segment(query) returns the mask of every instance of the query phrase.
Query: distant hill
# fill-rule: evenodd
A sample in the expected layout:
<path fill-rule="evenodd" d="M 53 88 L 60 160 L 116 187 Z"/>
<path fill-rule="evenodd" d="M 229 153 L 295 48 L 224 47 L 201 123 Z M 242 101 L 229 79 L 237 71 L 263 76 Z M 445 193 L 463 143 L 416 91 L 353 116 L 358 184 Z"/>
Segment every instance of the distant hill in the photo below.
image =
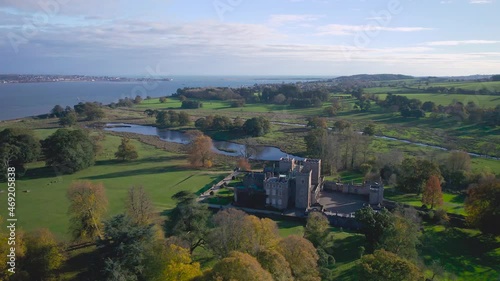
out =
<path fill-rule="evenodd" d="M 382 81 L 395 80 L 412 79 L 415 77 L 406 75 L 399 74 L 360 74 L 356 75 L 348 76 L 343 76 L 335 78 L 334 80 L 341 81 L 349 81 L 347 80 L 356 81 Z"/>

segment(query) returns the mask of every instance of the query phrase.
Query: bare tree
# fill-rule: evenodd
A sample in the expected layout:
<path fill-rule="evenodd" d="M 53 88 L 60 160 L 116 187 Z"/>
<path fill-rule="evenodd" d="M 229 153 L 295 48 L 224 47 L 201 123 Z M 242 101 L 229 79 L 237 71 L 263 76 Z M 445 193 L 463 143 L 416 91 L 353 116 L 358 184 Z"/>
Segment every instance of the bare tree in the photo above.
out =
<path fill-rule="evenodd" d="M 152 223 L 154 218 L 154 207 L 152 202 L 150 198 L 146 192 L 143 186 L 134 186 L 129 189 L 126 201 L 126 213 L 136 224 L 141 225 L 147 225 Z"/>

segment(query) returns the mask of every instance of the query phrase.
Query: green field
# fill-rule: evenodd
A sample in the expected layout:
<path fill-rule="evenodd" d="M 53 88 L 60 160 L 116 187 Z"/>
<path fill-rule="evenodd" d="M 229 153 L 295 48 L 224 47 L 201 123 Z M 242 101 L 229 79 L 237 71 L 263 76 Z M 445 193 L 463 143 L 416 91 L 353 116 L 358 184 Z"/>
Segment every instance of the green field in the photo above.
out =
<path fill-rule="evenodd" d="M 68 202 L 65 192 L 73 181 L 86 180 L 104 183 L 109 203 L 108 216 L 123 212 L 125 198 L 129 187 L 142 184 L 153 200 L 156 209 L 160 212 L 174 207 L 175 203 L 170 197 L 178 191 L 187 190 L 195 192 L 219 179 L 222 172 L 215 172 L 195 170 L 188 167 L 184 155 L 170 153 L 139 142 L 134 140 L 132 142 L 138 150 L 139 159 L 125 163 L 114 160 L 113 155 L 120 142 L 120 138 L 115 136 L 107 135 L 103 144 L 104 150 L 94 166 L 71 175 L 64 175 L 57 177 L 51 168 L 46 168 L 42 162 L 29 164 L 28 172 L 17 180 L 17 211 L 18 225 L 27 230 L 32 230 L 38 228 L 48 228 L 60 238 L 64 239 L 68 238 L 68 218 L 67 214 Z M 52 130 L 37 130 L 37 134 L 46 136 Z M 1 208 L 0 213 L 1 217 L 6 217 L 6 208 Z M 5 202 L 6 194 L 0 192 L 0 200 Z"/>
<path fill-rule="evenodd" d="M 417 99 L 423 102 L 430 101 L 436 104 L 445 106 L 450 104 L 454 102 L 460 102 L 466 104 L 469 102 L 473 102 L 480 107 L 491 108 L 500 105 L 500 96 L 492 95 L 472 95 L 450 94 L 441 94 L 419 93 L 397 93 L 397 95 L 405 96 L 411 99 Z M 378 94 L 380 99 L 385 99 L 387 95 L 385 94 Z"/>

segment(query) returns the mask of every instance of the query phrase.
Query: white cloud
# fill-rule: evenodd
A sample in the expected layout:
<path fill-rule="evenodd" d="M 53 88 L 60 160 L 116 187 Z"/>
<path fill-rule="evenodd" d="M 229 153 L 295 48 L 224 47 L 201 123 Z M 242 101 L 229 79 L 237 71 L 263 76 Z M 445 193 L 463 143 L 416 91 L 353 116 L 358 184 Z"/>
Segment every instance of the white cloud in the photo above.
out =
<path fill-rule="evenodd" d="M 323 17 L 325 17 L 323 15 L 303 14 L 277 14 L 275 15 L 271 15 L 269 22 L 271 25 L 279 26 L 287 24 L 313 22 L 318 20 Z"/>
<path fill-rule="evenodd" d="M 422 45 L 433 46 L 450 46 L 467 45 L 471 45 L 492 44 L 496 44 L 500 43 L 500 41 L 490 40 L 452 40 L 448 41 L 437 41 L 427 42 Z"/>
<path fill-rule="evenodd" d="M 396 32 L 412 32 L 432 30 L 432 28 L 420 27 L 388 27 L 377 25 L 349 25 L 335 24 L 332 24 L 319 27 L 317 35 L 352 35 L 361 32 L 383 31 Z"/>
<path fill-rule="evenodd" d="M 488 4 L 493 3 L 493 0 L 469 0 L 469 3 L 472 4 Z"/>

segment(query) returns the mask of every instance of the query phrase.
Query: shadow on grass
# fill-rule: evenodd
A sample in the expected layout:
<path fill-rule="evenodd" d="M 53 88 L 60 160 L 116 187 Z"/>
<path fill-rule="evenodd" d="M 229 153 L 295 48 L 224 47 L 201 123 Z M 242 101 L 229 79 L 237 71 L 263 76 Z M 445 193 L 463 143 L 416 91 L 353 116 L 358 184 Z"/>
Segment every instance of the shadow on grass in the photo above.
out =
<path fill-rule="evenodd" d="M 112 165 L 120 164 L 125 165 L 136 165 L 146 163 L 159 163 L 163 162 L 176 161 L 185 160 L 187 156 L 179 155 L 172 155 L 172 156 L 150 157 L 142 158 L 134 160 L 128 161 L 126 161 L 115 159 L 100 160 L 96 161 L 96 162 L 95 166 Z"/>
<path fill-rule="evenodd" d="M 19 179 L 27 180 L 36 179 L 48 178 L 57 177 L 58 175 L 53 167 L 47 167 L 43 166 L 45 167 L 34 168 L 28 169 L 25 174 L 19 177 Z"/>
<path fill-rule="evenodd" d="M 98 180 L 116 178 L 126 177 L 133 176 L 148 175 L 164 173 L 180 171 L 185 171 L 185 167 L 179 166 L 169 166 L 165 167 L 158 167 L 142 169 L 124 171 L 111 173 L 100 175 L 84 177 L 80 179 L 94 180 Z"/>
<path fill-rule="evenodd" d="M 80 279 L 88 274 L 88 266 L 93 265 L 98 257 L 98 255 L 95 247 L 89 247 L 72 252 L 69 258 L 63 263 L 62 267 L 59 271 L 60 274 L 65 277 L 69 277 L 69 275 L 74 275 L 79 277 L 77 279 L 73 279 L 75 276 L 70 280 L 91 280 L 92 279 Z M 62 280 L 69 280 L 65 278 Z"/>
<path fill-rule="evenodd" d="M 277 221 L 278 228 L 281 229 L 289 229 L 294 228 L 298 226 L 304 226 L 305 228 L 305 224 L 300 222 L 292 221 L 283 220 L 281 221 Z"/>
<path fill-rule="evenodd" d="M 462 194 L 458 195 L 452 198 L 453 199 L 449 201 L 452 203 L 463 204 L 465 203 L 466 196 L 465 194 Z"/>
<path fill-rule="evenodd" d="M 446 270 L 459 276 L 466 273 L 477 274 L 478 266 L 491 268 L 491 272 L 500 271 L 500 256 L 494 253 L 496 249 L 500 247 L 500 242 L 496 240 L 492 237 L 478 234 L 474 235 L 467 233 L 461 229 L 451 228 L 443 231 L 427 230 L 422 237 L 422 246 L 420 250 L 426 264 L 430 264 L 434 260 L 438 260 Z"/>
<path fill-rule="evenodd" d="M 340 240 L 335 240 L 334 245 L 334 252 L 333 254 L 335 258 L 336 262 L 343 263 L 348 263 L 359 259 L 359 247 L 365 245 L 365 238 L 361 235 L 356 236 L 350 236 Z"/>

